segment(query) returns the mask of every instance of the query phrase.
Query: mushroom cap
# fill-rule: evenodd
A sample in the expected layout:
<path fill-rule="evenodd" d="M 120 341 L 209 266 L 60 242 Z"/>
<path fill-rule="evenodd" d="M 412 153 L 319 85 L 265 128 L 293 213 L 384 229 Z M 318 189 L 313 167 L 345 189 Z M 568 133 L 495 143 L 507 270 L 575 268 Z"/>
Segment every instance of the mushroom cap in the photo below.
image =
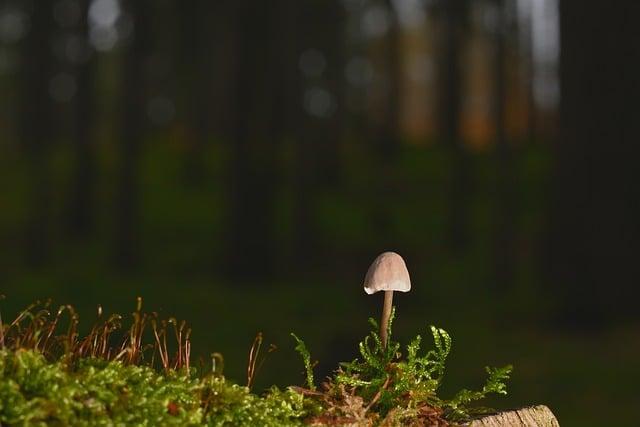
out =
<path fill-rule="evenodd" d="M 381 291 L 396 291 L 407 292 L 411 290 L 410 276 L 403 258 L 395 252 L 384 252 L 375 259 L 369 268 L 365 277 L 364 284 L 364 289 L 367 294 L 372 294 Z"/>

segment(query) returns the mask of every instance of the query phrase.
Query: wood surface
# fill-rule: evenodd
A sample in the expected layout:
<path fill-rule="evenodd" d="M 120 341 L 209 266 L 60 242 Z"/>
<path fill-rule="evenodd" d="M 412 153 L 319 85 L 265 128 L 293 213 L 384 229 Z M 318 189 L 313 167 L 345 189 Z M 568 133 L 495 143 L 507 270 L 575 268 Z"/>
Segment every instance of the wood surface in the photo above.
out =
<path fill-rule="evenodd" d="M 484 417 L 467 424 L 468 427 L 559 427 L 559 423 L 554 415 L 548 407 L 543 405 L 538 405 L 511 411 L 507 411 Z"/>

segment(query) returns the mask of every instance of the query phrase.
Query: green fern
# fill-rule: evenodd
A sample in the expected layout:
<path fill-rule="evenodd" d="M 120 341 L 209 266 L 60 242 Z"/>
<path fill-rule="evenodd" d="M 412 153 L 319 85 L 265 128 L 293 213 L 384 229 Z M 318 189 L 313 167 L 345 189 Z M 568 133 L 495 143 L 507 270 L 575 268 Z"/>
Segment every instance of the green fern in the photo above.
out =
<path fill-rule="evenodd" d="M 489 378 L 481 391 L 462 390 L 449 400 L 441 398 L 436 394 L 442 383 L 445 373 L 446 362 L 452 347 L 452 339 L 445 330 L 433 326 L 429 327 L 433 338 L 433 348 L 421 353 L 422 337 L 418 335 L 406 347 L 406 358 L 402 357 L 399 343 L 392 340 L 391 327 L 396 313 L 393 309 L 388 328 L 388 346 L 384 348 L 377 332 L 378 326 L 375 320 L 369 319 L 372 329 L 370 333 L 359 345 L 360 358 L 350 362 L 343 362 L 333 378 L 328 383 L 328 395 L 337 396 L 347 388 L 349 393 L 360 397 L 381 416 L 400 414 L 404 417 L 418 416 L 418 409 L 428 406 L 441 413 L 442 418 L 452 421 L 462 421 L 470 419 L 475 415 L 487 411 L 487 408 L 477 408 L 470 405 L 490 394 L 506 394 L 506 382 L 512 370 L 511 366 L 500 368 L 486 368 Z"/>
<path fill-rule="evenodd" d="M 305 369 L 307 385 L 309 389 L 314 390 L 316 389 L 314 382 L 313 365 L 312 365 L 310 353 L 307 348 L 303 340 L 299 339 L 294 333 L 290 333 L 297 343 L 295 349 L 300 355 L 302 357 Z"/>
<path fill-rule="evenodd" d="M 469 407 L 469 404 L 485 398 L 488 394 L 498 394 L 507 395 L 506 382 L 510 377 L 513 367 L 510 365 L 500 368 L 485 367 L 485 370 L 489 376 L 481 391 L 472 391 L 465 389 L 460 391 L 450 400 L 443 402 L 445 409 L 449 415 L 449 419 L 462 421 L 466 420 L 477 414 L 492 411 L 487 408 L 475 408 Z"/>

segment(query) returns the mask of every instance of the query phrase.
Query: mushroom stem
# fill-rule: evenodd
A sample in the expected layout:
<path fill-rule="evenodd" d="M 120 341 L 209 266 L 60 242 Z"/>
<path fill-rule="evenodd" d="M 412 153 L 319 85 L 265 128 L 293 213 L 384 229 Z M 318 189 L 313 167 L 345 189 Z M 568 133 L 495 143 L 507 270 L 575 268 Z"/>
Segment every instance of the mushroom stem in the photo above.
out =
<path fill-rule="evenodd" d="M 387 345 L 388 335 L 387 337 L 388 327 L 392 309 L 393 290 L 388 290 L 384 292 L 384 302 L 381 320 L 380 327 L 380 336 L 383 348 L 386 349 Z"/>

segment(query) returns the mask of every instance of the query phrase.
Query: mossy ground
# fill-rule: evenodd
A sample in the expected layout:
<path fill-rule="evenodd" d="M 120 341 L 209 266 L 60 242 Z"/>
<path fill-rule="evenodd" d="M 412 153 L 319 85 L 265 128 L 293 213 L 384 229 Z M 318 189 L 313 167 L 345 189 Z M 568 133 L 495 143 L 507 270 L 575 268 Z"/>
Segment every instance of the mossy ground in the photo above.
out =
<path fill-rule="evenodd" d="M 250 393 L 249 388 L 230 383 L 221 376 L 211 375 L 200 377 L 182 372 L 161 373 L 147 366 L 126 365 L 122 362 L 93 358 L 82 358 L 72 368 L 63 360 L 49 362 L 41 353 L 31 350 L 6 351 L 0 351 L 0 422 L 4 425 L 71 425 L 75 426 L 116 425 L 241 426 L 245 425 L 266 426 L 300 426 L 305 416 L 313 409 L 301 394 L 288 390 L 282 391 L 274 388 L 262 397 Z"/>
<path fill-rule="evenodd" d="M 420 352 L 421 337 L 417 337 L 402 351 L 400 344 L 391 340 L 391 321 L 388 326 L 389 344 L 382 347 L 375 322 L 371 320 L 373 331 L 359 344 L 361 358 L 343 363 L 318 388 L 314 381 L 313 360 L 303 341 L 294 336 L 306 373 L 306 387 L 271 388 L 259 395 L 251 392 L 251 387 L 271 347 L 264 351 L 262 335 L 258 334 L 249 352 L 246 386 L 235 384 L 223 376 L 221 355 L 214 353 L 208 363 L 201 361 L 195 367 L 191 360 L 190 331 L 184 322 L 160 319 L 156 313 L 144 313 L 140 298 L 127 329 L 122 328 L 123 318 L 117 314 L 104 318 L 100 308 L 98 319 L 87 335 L 78 334 L 78 317 L 71 306 L 62 306 L 53 314 L 49 302 L 33 304 L 8 323 L 0 323 L 0 425 L 154 425 L 236 426 L 355 425 L 360 426 L 387 425 L 442 426 L 455 424 L 487 410 L 469 405 L 491 393 L 506 394 L 504 382 L 508 378 L 511 368 L 487 369 L 490 376 L 482 390 L 474 392 L 463 390 L 450 399 L 442 399 L 436 394 L 444 376 L 445 362 L 451 348 L 451 338 L 444 330 L 432 327 L 435 349 Z"/>

